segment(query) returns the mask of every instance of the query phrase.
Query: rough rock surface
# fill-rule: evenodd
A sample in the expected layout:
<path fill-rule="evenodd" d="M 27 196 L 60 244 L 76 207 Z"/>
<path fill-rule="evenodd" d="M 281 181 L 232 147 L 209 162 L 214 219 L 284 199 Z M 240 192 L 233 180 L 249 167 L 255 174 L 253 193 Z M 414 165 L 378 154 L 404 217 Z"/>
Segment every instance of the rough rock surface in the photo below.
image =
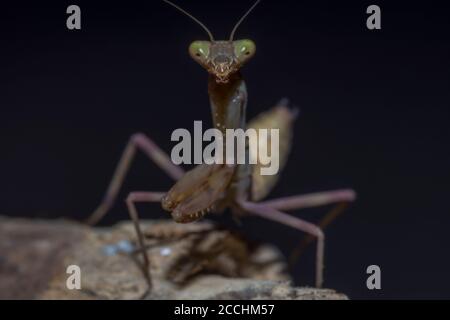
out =
<path fill-rule="evenodd" d="M 208 221 L 184 225 L 168 221 L 147 221 L 142 225 L 151 262 L 150 269 L 153 281 L 153 290 L 149 291 L 142 270 L 141 255 L 135 251 L 135 233 L 132 224 L 128 222 L 121 223 L 109 228 L 90 228 L 75 222 L 60 220 L 36 220 L 0 218 L 0 299 L 224 299 L 346 299 L 345 295 L 327 289 L 297 288 L 290 285 L 283 258 L 276 249 L 270 246 L 249 243 L 236 234 L 218 227 Z M 81 271 L 81 290 L 68 290 L 66 284 L 69 275 L 65 272 L 69 265 L 78 265 Z"/>

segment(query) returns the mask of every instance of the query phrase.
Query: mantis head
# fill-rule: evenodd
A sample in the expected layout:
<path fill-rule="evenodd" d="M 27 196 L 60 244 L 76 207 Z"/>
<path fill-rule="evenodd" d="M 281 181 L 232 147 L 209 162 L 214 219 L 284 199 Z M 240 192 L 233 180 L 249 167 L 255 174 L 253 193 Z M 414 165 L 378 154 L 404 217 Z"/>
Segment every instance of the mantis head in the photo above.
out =
<path fill-rule="evenodd" d="M 228 41 L 216 41 L 210 31 L 204 24 L 187 12 L 178 6 L 167 0 L 163 0 L 188 16 L 200 25 L 209 35 L 210 41 L 195 41 L 190 45 L 189 50 L 191 57 L 207 70 L 211 74 L 213 75 L 218 83 L 227 83 L 230 76 L 239 70 L 246 62 L 252 58 L 256 50 L 256 46 L 254 42 L 248 39 L 238 40 L 233 40 L 237 28 L 253 9 L 261 0 L 257 0 L 236 24 L 232 31 Z"/>
<path fill-rule="evenodd" d="M 214 164 L 202 164 L 187 172 L 168 192 L 162 199 L 162 207 L 166 210 L 170 212 L 175 222 L 182 223 L 186 223 L 193 222 L 200 219 L 213 208 L 215 202 L 222 198 L 226 189 L 231 181 L 235 168 L 234 166 Z"/>
<path fill-rule="evenodd" d="M 256 47 L 253 41 L 248 39 L 243 40 L 231 41 L 196 41 L 191 44 L 189 48 L 189 52 L 192 58 L 207 70 L 210 74 L 214 75 L 217 82 L 220 83 L 226 83 L 231 75 L 240 69 L 242 65 L 252 58 L 256 51 Z"/>

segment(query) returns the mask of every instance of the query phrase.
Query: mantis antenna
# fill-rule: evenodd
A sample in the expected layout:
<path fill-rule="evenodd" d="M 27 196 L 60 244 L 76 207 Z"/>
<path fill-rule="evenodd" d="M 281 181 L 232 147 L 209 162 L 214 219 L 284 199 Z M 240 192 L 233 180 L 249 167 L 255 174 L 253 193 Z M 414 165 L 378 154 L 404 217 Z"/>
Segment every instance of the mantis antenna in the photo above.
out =
<path fill-rule="evenodd" d="M 250 8 L 240 19 L 236 24 L 233 29 L 230 36 L 230 41 L 233 41 L 234 37 L 234 35 L 236 31 L 239 26 L 251 12 L 258 4 L 261 0 L 257 0 Z"/>
<path fill-rule="evenodd" d="M 197 23 L 206 31 L 209 36 L 210 39 L 213 43 L 214 39 L 214 38 L 212 34 L 208 28 L 200 21 L 192 15 L 177 5 L 172 2 L 168 0 L 163 0 L 163 1 L 172 6 L 183 13 L 189 17 Z"/>

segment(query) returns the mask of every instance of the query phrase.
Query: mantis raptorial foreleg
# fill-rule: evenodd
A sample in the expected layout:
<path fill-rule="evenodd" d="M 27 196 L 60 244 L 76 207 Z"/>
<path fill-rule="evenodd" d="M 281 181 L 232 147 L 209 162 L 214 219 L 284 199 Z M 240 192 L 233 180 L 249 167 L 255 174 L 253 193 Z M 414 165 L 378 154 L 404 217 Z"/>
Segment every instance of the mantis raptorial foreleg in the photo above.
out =
<path fill-rule="evenodd" d="M 136 153 L 136 149 L 140 150 L 152 160 L 173 179 L 177 180 L 184 175 L 184 170 L 180 167 L 172 163 L 170 157 L 162 150 L 147 136 L 141 133 L 138 133 L 131 136 L 128 143 L 116 168 L 113 176 L 103 199 L 101 203 L 86 221 L 88 224 L 93 225 L 99 222 L 114 204 L 120 189 Z"/>
<path fill-rule="evenodd" d="M 323 280 L 323 268 L 324 246 L 324 235 L 322 231 L 318 226 L 273 208 L 267 205 L 245 201 L 240 201 L 239 204 L 248 212 L 262 217 L 271 220 L 278 222 L 309 234 L 317 238 L 316 261 L 316 287 L 321 287 Z"/>
<path fill-rule="evenodd" d="M 138 213 L 136 208 L 135 203 L 140 202 L 160 202 L 163 197 L 166 193 L 156 192 L 131 192 L 128 196 L 126 200 L 127 205 L 130 216 L 133 221 L 134 226 L 137 234 L 139 247 L 138 250 L 142 252 L 144 265 L 143 266 L 143 272 L 148 282 L 150 289 L 152 285 L 150 271 L 150 262 L 145 246 L 144 237 L 140 227 L 140 223 Z"/>

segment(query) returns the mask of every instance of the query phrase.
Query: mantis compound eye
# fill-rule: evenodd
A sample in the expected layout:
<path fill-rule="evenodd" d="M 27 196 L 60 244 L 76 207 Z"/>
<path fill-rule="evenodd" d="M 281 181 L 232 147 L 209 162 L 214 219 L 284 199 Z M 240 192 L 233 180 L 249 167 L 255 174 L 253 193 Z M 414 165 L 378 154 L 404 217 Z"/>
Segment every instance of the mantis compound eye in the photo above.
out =
<path fill-rule="evenodd" d="M 241 64 L 246 62 L 247 61 L 252 57 L 253 57 L 256 51 L 256 46 L 255 44 L 252 40 L 246 39 L 242 40 L 238 40 L 233 42 L 234 46 L 234 53 L 236 57 Z"/>
<path fill-rule="evenodd" d="M 203 63 L 205 63 L 209 55 L 211 42 L 207 41 L 196 41 L 192 43 L 191 44 L 189 48 L 189 52 L 192 58 L 198 62 L 202 64 Z"/>

